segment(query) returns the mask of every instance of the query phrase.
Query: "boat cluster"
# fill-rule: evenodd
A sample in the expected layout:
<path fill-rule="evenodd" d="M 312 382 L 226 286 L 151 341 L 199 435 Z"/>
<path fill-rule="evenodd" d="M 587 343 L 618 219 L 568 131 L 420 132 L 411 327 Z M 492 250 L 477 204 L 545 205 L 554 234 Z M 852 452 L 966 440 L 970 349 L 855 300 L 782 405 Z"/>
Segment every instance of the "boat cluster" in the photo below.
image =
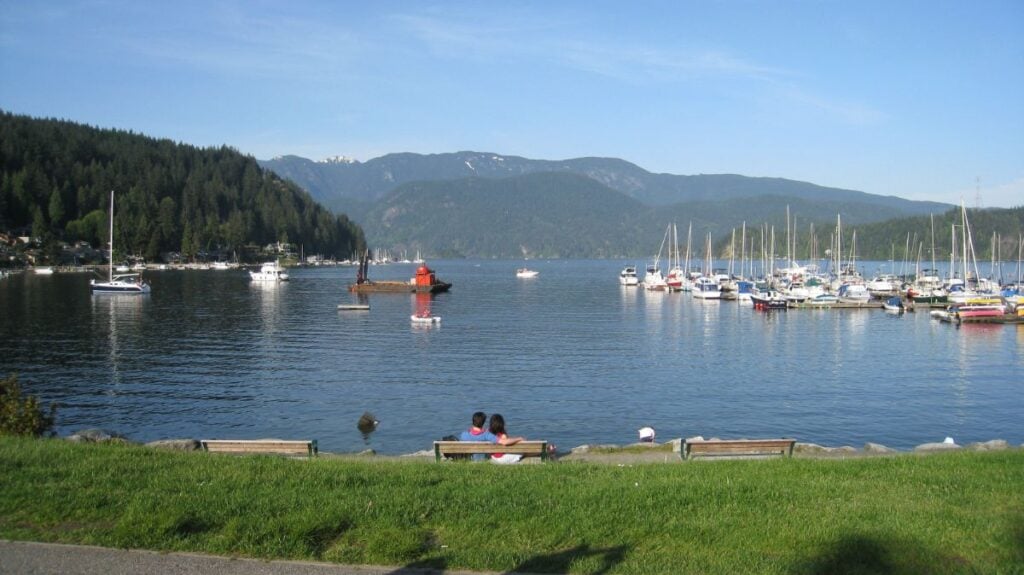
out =
<path fill-rule="evenodd" d="M 1022 294 L 1024 287 L 1020 282 L 1002 285 L 995 281 L 970 275 L 966 282 L 957 277 L 940 279 L 933 270 L 925 270 L 921 275 L 900 276 L 881 274 L 867 280 L 852 268 L 844 268 L 840 274 L 821 273 L 815 265 L 794 265 L 774 271 L 770 276 L 753 279 L 737 274 L 714 272 L 708 275 L 695 271 L 679 274 L 670 271 L 667 277 L 652 264 L 642 279 L 638 276 L 636 266 L 626 266 L 619 274 L 620 284 L 654 291 L 691 292 L 694 298 L 714 300 L 731 300 L 760 309 L 783 309 L 791 307 L 838 307 L 881 306 L 894 311 L 901 310 L 908 305 L 924 305 L 928 307 L 942 307 L 944 313 L 958 314 L 962 318 L 999 316 L 1018 311 L 1024 312 Z"/>
<path fill-rule="evenodd" d="M 826 253 L 832 259 L 822 260 L 824 268 L 814 264 L 802 265 L 795 261 L 796 245 L 789 231 L 789 214 L 787 209 L 787 256 L 779 267 L 774 248 L 774 230 L 761 229 L 761 274 L 755 273 L 755 262 L 752 236 L 748 260 L 746 225 L 741 229 L 739 265 L 730 257 L 729 270 L 712 269 L 712 240 L 708 233 L 703 267 L 690 265 L 692 226 L 687 238 L 685 261 L 680 250 L 675 225 L 668 225 L 657 256 L 648 264 L 643 278 L 638 277 L 637 266 L 627 266 L 619 274 L 620 285 L 642 287 L 650 291 L 692 292 L 694 298 L 709 300 L 731 300 L 760 309 L 785 309 L 791 307 L 876 307 L 880 301 L 886 310 L 901 312 L 907 306 L 921 305 L 946 308 L 934 314 L 941 319 L 953 318 L 957 320 L 1002 317 L 1008 314 L 1024 318 L 1021 294 L 1024 289 L 1019 255 L 1016 283 L 1003 283 L 980 275 L 974 252 L 966 210 L 962 207 L 961 233 L 957 235 L 955 225 L 948 276 L 942 279 L 934 267 L 921 270 L 920 256 L 914 272 L 898 276 L 892 273 L 879 273 L 870 279 L 863 277 L 856 267 L 856 231 L 852 236 L 849 260 L 843 260 L 841 221 L 837 218 L 835 242 Z M 661 258 L 667 252 L 668 272 L 661 271 Z M 735 254 L 735 229 L 729 254 Z M 1024 237 L 1021 238 L 1019 252 L 1024 252 Z M 812 254 L 811 261 L 818 261 Z"/>

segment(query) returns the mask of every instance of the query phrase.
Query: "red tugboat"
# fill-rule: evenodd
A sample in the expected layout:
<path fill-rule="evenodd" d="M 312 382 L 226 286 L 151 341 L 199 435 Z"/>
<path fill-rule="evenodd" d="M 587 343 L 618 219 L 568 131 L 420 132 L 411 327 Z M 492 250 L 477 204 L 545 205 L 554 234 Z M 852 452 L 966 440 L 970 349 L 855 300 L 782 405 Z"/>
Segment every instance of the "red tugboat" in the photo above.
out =
<path fill-rule="evenodd" d="M 397 281 L 372 281 L 368 279 L 368 253 L 364 253 L 360 260 L 356 283 L 348 285 L 349 291 L 357 294 L 378 293 L 433 293 L 446 292 L 452 285 L 437 279 L 434 272 L 424 262 L 416 271 L 416 275 L 407 282 Z"/>

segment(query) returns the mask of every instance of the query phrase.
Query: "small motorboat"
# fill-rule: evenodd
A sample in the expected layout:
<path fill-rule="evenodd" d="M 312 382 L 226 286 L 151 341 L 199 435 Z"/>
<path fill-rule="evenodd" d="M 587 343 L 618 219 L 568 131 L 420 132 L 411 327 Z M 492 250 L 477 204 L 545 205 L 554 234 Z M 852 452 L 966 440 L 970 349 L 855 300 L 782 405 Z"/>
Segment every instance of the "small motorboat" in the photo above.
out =
<path fill-rule="evenodd" d="M 839 303 L 839 299 L 836 295 L 830 294 L 820 294 L 803 302 L 811 307 L 828 307 Z"/>
<path fill-rule="evenodd" d="M 519 268 L 516 272 L 516 277 L 521 278 L 533 278 L 539 276 L 539 271 L 533 270 L 526 268 Z"/>
<path fill-rule="evenodd" d="M 751 300 L 755 309 L 764 311 L 773 310 L 784 310 L 788 309 L 788 302 L 782 294 L 773 290 L 761 291 L 751 294 Z"/>
<path fill-rule="evenodd" d="M 898 296 L 895 296 L 888 298 L 884 301 L 883 306 L 886 312 L 899 314 L 904 312 L 904 306 L 902 298 Z"/>
<path fill-rule="evenodd" d="M 619 277 L 620 285 L 627 286 L 638 286 L 640 282 L 637 275 L 637 271 L 635 266 L 627 266 L 620 272 Z"/>
<path fill-rule="evenodd" d="M 441 317 L 439 316 L 413 314 L 410 317 L 412 324 L 439 324 L 441 321 Z"/>
<path fill-rule="evenodd" d="M 257 281 L 277 282 L 289 280 L 289 276 L 285 268 L 275 261 L 263 264 L 258 272 L 254 271 L 250 271 L 251 281 Z"/>

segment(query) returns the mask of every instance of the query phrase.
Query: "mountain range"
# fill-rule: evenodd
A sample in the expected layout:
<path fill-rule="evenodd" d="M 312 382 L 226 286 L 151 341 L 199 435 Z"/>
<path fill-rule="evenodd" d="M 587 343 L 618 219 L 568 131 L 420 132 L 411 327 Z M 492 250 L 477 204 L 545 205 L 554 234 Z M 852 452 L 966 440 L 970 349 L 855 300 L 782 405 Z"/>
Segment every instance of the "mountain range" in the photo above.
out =
<path fill-rule="evenodd" d="M 296 183 L 327 208 L 343 212 L 363 227 L 369 245 L 450 257 L 647 257 L 656 252 L 667 225 L 675 223 L 682 229 L 692 224 L 695 238 L 704 238 L 709 232 L 719 243 L 734 228 L 766 225 L 785 229 L 787 208 L 797 225 L 834 223 L 838 213 L 846 226 L 948 211 L 953 205 L 870 194 L 780 178 L 751 177 L 729 174 L 678 175 L 653 173 L 627 161 L 614 158 L 582 158 L 553 161 L 468 151 L 439 154 L 394 153 L 363 162 L 339 158 L 318 162 L 296 156 L 282 156 L 259 164 Z"/>

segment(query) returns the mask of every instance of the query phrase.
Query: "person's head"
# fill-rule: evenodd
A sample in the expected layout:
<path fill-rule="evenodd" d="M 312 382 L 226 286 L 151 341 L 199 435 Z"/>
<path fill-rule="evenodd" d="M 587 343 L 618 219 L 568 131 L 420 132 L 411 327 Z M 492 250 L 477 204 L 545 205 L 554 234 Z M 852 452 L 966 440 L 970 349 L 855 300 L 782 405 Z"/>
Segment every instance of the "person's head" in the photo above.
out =
<path fill-rule="evenodd" d="M 497 435 L 500 434 L 505 433 L 505 423 L 502 415 L 495 413 L 490 416 L 489 431 L 493 434 Z"/>
<path fill-rule="evenodd" d="M 486 421 L 487 415 L 483 412 L 478 411 L 473 414 L 472 419 L 472 423 L 473 427 L 479 428 L 483 428 Z"/>

